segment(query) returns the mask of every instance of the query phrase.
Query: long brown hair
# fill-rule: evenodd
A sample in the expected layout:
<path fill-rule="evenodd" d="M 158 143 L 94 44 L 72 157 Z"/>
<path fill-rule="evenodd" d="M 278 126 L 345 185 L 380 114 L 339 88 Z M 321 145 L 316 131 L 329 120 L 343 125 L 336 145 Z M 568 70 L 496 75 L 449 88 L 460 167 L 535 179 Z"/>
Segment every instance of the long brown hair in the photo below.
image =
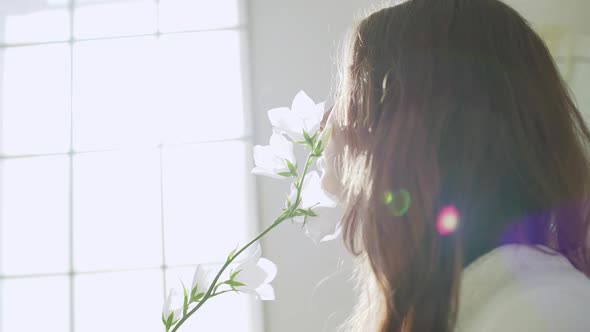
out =
<path fill-rule="evenodd" d="M 410 0 L 374 13 L 357 25 L 352 36 L 334 116 L 345 138 L 343 156 L 343 180 L 348 206 L 344 221 L 344 238 L 349 250 L 361 259 L 361 287 L 363 291 L 356 313 L 350 321 L 359 331 L 406 332 L 452 331 L 457 317 L 459 285 L 462 269 L 477 258 L 504 243 L 539 244 L 552 247 L 566 257 L 579 269 L 588 273 L 589 261 L 588 247 L 590 174 L 588 150 L 590 134 L 566 87 L 544 42 L 515 10 L 497 0 Z M 436 229 L 437 215 L 448 205 L 459 211 L 459 227 L 449 234 L 442 234 Z M 402 211 L 393 209 L 399 196 L 409 202 L 409 209 Z"/>

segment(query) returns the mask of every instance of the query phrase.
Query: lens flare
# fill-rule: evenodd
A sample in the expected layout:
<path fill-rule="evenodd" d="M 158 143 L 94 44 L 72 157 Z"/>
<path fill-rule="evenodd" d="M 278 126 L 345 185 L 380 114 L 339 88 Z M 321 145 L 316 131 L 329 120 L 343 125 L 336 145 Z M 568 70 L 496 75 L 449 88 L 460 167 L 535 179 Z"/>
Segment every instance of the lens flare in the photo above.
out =
<path fill-rule="evenodd" d="M 443 235 L 447 235 L 453 233 L 457 228 L 459 224 L 460 217 L 457 209 L 453 206 L 445 206 L 440 212 L 437 219 L 437 227 L 439 234 Z"/>
<path fill-rule="evenodd" d="M 401 217 L 407 213 L 411 205 L 411 196 L 409 192 L 405 189 L 401 189 L 393 192 L 389 191 L 385 193 L 384 200 L 384 204 L 390 207 L 393 215 L 397 217 Z"/>
<path fill-rule="evenodd" d="M 388 191 L 388 192 L 385 193 L 384 201 L 385 205 L 388 205 L 392 203 L 394 198 L 393 193 Z"/>

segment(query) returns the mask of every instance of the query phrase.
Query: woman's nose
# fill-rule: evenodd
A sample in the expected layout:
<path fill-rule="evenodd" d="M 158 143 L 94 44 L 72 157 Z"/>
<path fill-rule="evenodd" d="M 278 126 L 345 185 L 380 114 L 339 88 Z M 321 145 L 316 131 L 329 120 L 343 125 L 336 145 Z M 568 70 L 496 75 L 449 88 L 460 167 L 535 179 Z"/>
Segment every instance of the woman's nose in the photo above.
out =
<path fill-rule="evenodd" d="M 320 124 L 320 131 L 323 131 L 326 126 L 327 122 L 332 111 L 334 107 L 334 105 L 328 108 L 328 109 L 324 114 L 323 118 Z"/>

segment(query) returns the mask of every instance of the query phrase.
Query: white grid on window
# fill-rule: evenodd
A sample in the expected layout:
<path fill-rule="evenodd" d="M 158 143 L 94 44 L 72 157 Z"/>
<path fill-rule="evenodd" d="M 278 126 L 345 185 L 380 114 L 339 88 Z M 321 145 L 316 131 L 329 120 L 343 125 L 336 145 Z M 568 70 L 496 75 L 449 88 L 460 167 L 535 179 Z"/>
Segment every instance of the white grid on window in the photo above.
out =
<path fill-rule="evenodd" d="M 166 289 L 177 285 L 176 275 L 186 281 L 195 263 L 218 261 L 237 242 L 244 242 L 255 230 L 253 205 L 254 185 L 248 173 L 250 144 L 245 37 L 247 33 L 243 0 L 56 0 L 34 1 L 6 0 L 0 7 L 0 331 L 162 331 L 159 312 Z M 242 314 L 224 323 L 225 328 L 235 330 L 258 326 L 251 314 L 257 310 L 248 299 L 230 297 L 209 309 L 211 317 L 229 307 Z M 198 324 L 209 324 L 205 316 Z M 33 310 L 39 319 L 31 319 Z"/>

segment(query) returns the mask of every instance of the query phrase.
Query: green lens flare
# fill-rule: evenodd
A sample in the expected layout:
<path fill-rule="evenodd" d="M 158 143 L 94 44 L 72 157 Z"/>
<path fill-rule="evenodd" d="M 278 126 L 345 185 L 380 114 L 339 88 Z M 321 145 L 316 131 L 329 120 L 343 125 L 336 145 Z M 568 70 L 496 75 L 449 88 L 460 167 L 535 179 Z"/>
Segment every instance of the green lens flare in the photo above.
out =
<path fill-rule="evenodd" d="M 409 192 L 405 189 L 401 189 L 393 192 L 389 191 L 385 193 L 384 201 L 385 205 L 391 206 L 390 207 L 393 215 L 397 217 L 404 216 L 408 211 L 411 205 L 411 196 Z"/>
<path fill-rule="evenodd" d="M 393 193 L 391 192 L 386 192 L 384 200 L 385 205 L 388 205 L 392 203 L 394 198 Z"/>

